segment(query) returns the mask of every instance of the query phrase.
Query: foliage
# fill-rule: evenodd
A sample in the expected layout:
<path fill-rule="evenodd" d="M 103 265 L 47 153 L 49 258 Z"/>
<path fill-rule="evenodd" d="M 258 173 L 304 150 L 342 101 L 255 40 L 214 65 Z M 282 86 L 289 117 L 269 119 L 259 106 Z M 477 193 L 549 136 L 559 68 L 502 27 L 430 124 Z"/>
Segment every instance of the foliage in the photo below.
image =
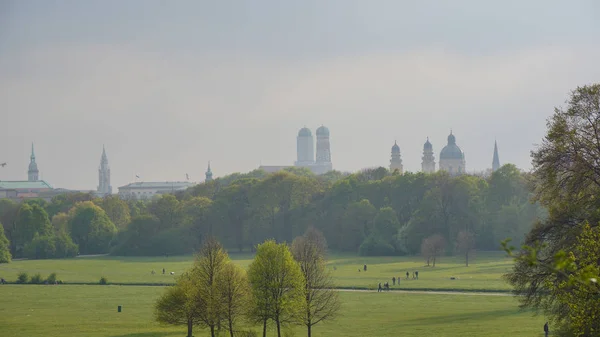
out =
<path fill-rule="evenodd" d="M 586 232 L 586 224 L 596 228 L 600 220 L 600 201 L 597 197 L 600 187 L 600 169 L 597 164 L 600 157 L 600 135 L 597 131 L 600 127 L 600 83 L 577 88 L 572 92 L 566 108 L 557 108 L 547 124 L 548 130 L 540 146 L 532 152 L 533 170 L 531 181 L 535 194 L 535 200 L 547 209 L 547 215 L 539 221 L 525 237 L 523 249 L 515 254 L 516 262 L 512 272 L 505 277 L 519 296 L 522 306 L 541 310 L 555 322 L 559 331 L 566 335 L 576 335 L 585 330 L 586 324 L 576 323 L 585 320 L 590 322 L 597 321 L 597 311 L 589 308 L 586 301 L 582 301 L 581 285 L 573 289 L 568 281 L 584 275 L 590 271 L 586 265 L 587 257 L 596 251 L 585 252 L 580 249 L 590 234 Z M 568 290 L 573 290 L 573 294 L 567 294 Z"/>
<path fill-rule="evenodd" d="M 333 319 L 340 309 L 340 304 L 338 293 L 334 288 L 334 284 L 332 279 L 326 268 L 325 259 L 326 246 L 324 237 L 321 232 L 311 228 L 302 236 L 294 239 L 291 250 L 295 260 L 299 263 L 304 280 L 304 307 L 300 316 L 302 322 L 307 328 L 307 335 L 310 337 L 312 333 L 312 327 L 320 322 Z"/>
<path fill-rule="evenodd" d="M 57 282 L 57 273 L 53 272 L 48 276 L 46 280 L 48 284 L 53 284 Z"/>
<path fill-rule="evenodd" d="M 6 237 L 4 233 L 4 227 L 0 225 L 0 263 L 7 263 L 11 262 L 12 256 L 10 250 L 10 243 Z"/>
<path fill-rule="evenodd" d="M 168 288 L 163 295 L 159 298 L 155 304 L 154 313 L 155 319 L 160 323 L 172 325 L 183 325 L 187 326 L 187 337 L 192 337 L 193 326 L 200 324 L 199 313 L 201 309 L 195 301 L 193 295 L 196 290 L 192 276 L 187 272 L 178 277 L 176 285 Z"/>
<path fill-rule="evenodd" d="M 121 199 L 118 195 L 110 195 L 105 197 L 98 202 L 98 206 L 102 208 L 105 212 L 109 218 L 114 224 L 118 228 L 123 228 L 130 222 L 131 218 L 129 207 L 125 201 Z"/>
<path fill-rule="evenodd" d="M 17 277 L 17 283 L 22 284 L 28 283 L 29 281 L 29 277 L 28 273 L 24 272 L 20 272 Z"/>
<path fill-rule="evenodd" d="M 51 235 L 53 230 L 47 214 L 43 208 L 37 204 L 32 204 L 24 203 L 19 209 L 17 214 L 16 225 L 13 236 L 16 253 L 19 257 L 23 255 L 23 250 L 26 244 L 32 241 L 37 234 L 41 236 Z"/>
<path fill-rule="evenodd" d="M 69 227 L 72 239 L 79 247 L 81 254 L 96 254 L 107 253 L 109 249 L 109 244 L 116 233 L 116 228 L 103 210 L 92 202 L 82 202 L 75 205 L 69 212 Z"/>
<path fill-rule="evenodd" d="M 40 273 L 35 273 L 30 279 L 29 283 L 34 284 L 42 284 L 44 280 Z"/>
<path fill-rule="evenodd" d="M 226 323 L 226 328 L 229 332 L 231 337 L 233 337 L 235 332 L 237 336 L 236 328 L 239 321 L 243 318 L 247 311 L 249 305 L 250 295 L 249 285 L 246 272 L 240 267 L 230 262 L 226 264 L 218 275 L 216 281 L 218 286 L 219 294 L 223 308 L 223 318 Z"/>
<path fill-rule="evenodd" d="M 99 284 L 102 285 L 107 285 L 108 283 L 108 279 L 106 277 L 102 276 L 100 279 Z"/>
<path fill-rule="evenodd" d="M 464 254 L 465 258 L 465 264 L 468 268 L 469 262 L 473 255 L 475 248 L 475 237 L 472 232 L 464 231 L 460 231 L 457 236 L 456 243 L 456 250 Z"/>
<path fill-rule="evenodd" d="M 256 255 L 248 270 L 248 275 L 252 291 L 252 301 L 249 316 L 254 322 L 262 324 L 264 337 L 266 335 L 267 323 L 272 320 L 275 325 L 278 337 L 282 335 L 282 326 L 296 322 L 299 315 L 302 310 L 305 284 L 300 266 L 294 260 L 286 244 L 278 244 L 272 239 L 258 245 Z"/>

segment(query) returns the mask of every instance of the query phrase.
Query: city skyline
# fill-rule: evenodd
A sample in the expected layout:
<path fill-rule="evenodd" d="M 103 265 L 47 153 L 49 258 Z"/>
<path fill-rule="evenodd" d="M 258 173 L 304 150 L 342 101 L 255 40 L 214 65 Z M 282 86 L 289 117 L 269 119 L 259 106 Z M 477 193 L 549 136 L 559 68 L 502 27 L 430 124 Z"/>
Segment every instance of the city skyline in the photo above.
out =
<path fill-rule="evenodd" d="M 533 0 L 526 3 L 514 1 L 486 4 L 474 0 L 432 4 L 421 2 L 387 1 L 369 3 L 353 0 L 286 2 L 265 1 L 258 4 L 242 0 L 234 7 L 223 2 L 182 1 L 176 6 L 153 0 L 143 1 L 143 21 L 138 13 L 142 2 L 133 0 L 119 3 L 36 1 L 34 7 L 26 1 L 8 1 L 0 5 L 0 110 L 6 126 L 0 134 L 0 162 L 9 162 L 0 171 L 1 180 L 24 180 L 33 141 L 41 179 L 69 189 L 97 189 L 99 150 L 104 143 L 110 160 L 112 189 L 134 181 L 136 172 L 146 181 L 167 180 L 203 180 L 208 158 L 216 176 L 253 170 L 262 163 L 294 163 L 298 126 L 308 125 L 312 130 L 322 124 L 335 131 L 331 144 L 336 170 L 355 172 L 366 166 L 389 166 L 389 149 L 395 139 L 402 150 L 404 172 L 421 169 L 422 145 L 428 135 L 437 157 L 452 127 L 467 157 L 468 172 L 490 168 L 493 139 L 499 139 L 502 163 L 512 163 L 526 170 L 531 169 L 530 150 L 543 139 L 547 118 L 564 103 L 572 89 L 600 78 L 600 46 L 593 42 L 600 33 L 597 2 L 580 0 L 576 4 Z"/>

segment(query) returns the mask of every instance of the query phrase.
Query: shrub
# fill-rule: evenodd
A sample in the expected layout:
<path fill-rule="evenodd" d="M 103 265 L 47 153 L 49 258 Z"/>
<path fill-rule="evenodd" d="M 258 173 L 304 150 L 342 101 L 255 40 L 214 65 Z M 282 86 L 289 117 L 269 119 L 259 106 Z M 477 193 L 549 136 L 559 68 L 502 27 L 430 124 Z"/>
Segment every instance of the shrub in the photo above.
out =
<path fill-rule="evenodd" d="M 17 279 L 17 283 L 22 284 L 24 284 L 28 282 L 29 280 L 29 275 L 25 272 L 21 272 L 20 274 L 19 272 Z"/>
<path fill-rule="evenodd" d="M 369 237 L 360 245 L 359 250 L 359 255 L 364 256 L 387 256 L 394 255 L 395 251 L 394 247 L 390 244 L 372 237 Z"/>
<path fill-rule="evenodd" d="M 32 284 L 39 284 L 43 283 L 43 279 L 40 273 L 37 273 L 31 277 L 30 282 Z"/>
<path fill-rule="evenodd" d="M 48 277 L 46 281 L 50 284 L 53 284 L 57 282 L 57 274 L 55 273 L 51 273 Z"/>
<path fill-rule="evenodd" d="M 107 285 L 108 283 L 108 281 L 106 277 L 102 276 L 100 279 L 99 284 L 102 285 Z"/>

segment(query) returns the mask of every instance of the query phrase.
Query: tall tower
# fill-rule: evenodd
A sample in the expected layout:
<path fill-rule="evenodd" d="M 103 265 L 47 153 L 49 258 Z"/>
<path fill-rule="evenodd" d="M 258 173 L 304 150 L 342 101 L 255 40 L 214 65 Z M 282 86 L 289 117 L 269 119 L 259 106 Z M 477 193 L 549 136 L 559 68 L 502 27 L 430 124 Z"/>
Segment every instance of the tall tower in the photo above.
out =
<path fill-rule="evenodd" d="M 392 147 L 391 151 L 390 170 L 392 173 L 398 170 L 398 173 L 401 174 L 403 173 L 403 168 L 401 156 L 400 149 L 396 141 L 395 143 Z"/>
<path fill-rule="evenodd" d="M 107 157 L 104 146 L 102 151 L 101 160 L 99 168 L 99 184 L 97 188 L 97 193 L 103 196 L 112 194 L 112 187 L 110 184 L 110 169 Z"/>
<path fill-rule="evenodd" d="M 205 182 L 208 182 L 213 180 L 213 175 L 210 164 L 210 162 L 209 160 L 207 170 L 205 174 Z"/>
<path fill-rule="evenodd" d="M 440 159 L 439 166 L 440 170 L 444 170 L 452 175 L 457 175 L 462 174 L 466 172 L 466 165 L 464 153 L 461 149 L 457 146 L 455 137 L 451 131 L 448 137 L 448 144 L 444 147 L 440 153 Z"/>
<path fill-rule="evenodd" d="M 422 172 L 427 173 L 434 173 L 435 171 L 435 159 L 433 151 L 432 145 L 430 142 L 428 136 L 427 139 L 423 147 L 422 168 Z"/>
<path fill-rule="evenodd" d="M 332 170 L 331 156 L 330 147 L 330 133 L 328 128 L 324 126 L 320 126 L 316 131 L 317 138 L 316 147 L 316 158 L 317 174 L 323 174 L 328 172 Z"/>
<path fill-rule="evenodd" d="M 30 161 L 30 162 L 28 170 L 28 181 L 38 181 L 39 179 L 39 172 L 35 158 L 34 150 L 34 146 L 32 142 Z"/>
<path fill-rule="evenodd" d="M 495 141 L 494 149 L 492 166 L 492 170 L 493 172 L 497 171 L 500 167 L 499 157 L 498 152 L 497 141 Z"/>
<path fill-rule="evenodd" d="M 304 127 L 299 132 L 297 138 L 297 160 L 294 166 L 299 166 L 304 167 L 308 166 L 313 165 L 315 161 L 313 136 L 311 132 L 308 128 Z"/>

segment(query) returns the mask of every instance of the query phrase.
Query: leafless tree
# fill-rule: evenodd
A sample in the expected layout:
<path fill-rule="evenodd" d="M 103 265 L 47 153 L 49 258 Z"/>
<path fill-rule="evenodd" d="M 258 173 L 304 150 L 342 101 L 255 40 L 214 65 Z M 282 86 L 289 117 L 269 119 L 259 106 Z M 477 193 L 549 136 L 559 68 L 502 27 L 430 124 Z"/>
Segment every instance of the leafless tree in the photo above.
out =
<path fill-rule="evenodd" d="M 435 234 L 426 238 L 422 241 L 421 250 L 422 255 L 426 258 L 428 267 L 432 261 L 432 266 L 435 267 L 435 264 L 438 257 L 444 253 L 446 245 L 446 240 L 441 234 Z"/>
<path fill-rule="evenodd" d="M 465 257 L 465 261 L 467 268 L 469 265 L 469 260 L 473 257 L 475 250 L 475 238 L 473 233 L 468 231 L 460 231 L 457 236 L 456 243 L 456 247 L 457 251 L 461 252 Z"/>
<path fill-rule="evenodd" d="M 304 236 L 298 237 L 292 242 L 292 253 L 295 260 L 299 263 L 303 275 L 305 279 L 305 300 L 303 313 L 300 319 L 307 328 L 307 336 L 311 337 L 312 327 L 322 321 L 331 319 L 335 317 L 340 308 L 340 303 L 337 291 L 333 289 L 334 285 L 332 279 L 325 266 L 325 259 L 326 243 L 322 233 L 315 229 L 310 228 Z"/>

